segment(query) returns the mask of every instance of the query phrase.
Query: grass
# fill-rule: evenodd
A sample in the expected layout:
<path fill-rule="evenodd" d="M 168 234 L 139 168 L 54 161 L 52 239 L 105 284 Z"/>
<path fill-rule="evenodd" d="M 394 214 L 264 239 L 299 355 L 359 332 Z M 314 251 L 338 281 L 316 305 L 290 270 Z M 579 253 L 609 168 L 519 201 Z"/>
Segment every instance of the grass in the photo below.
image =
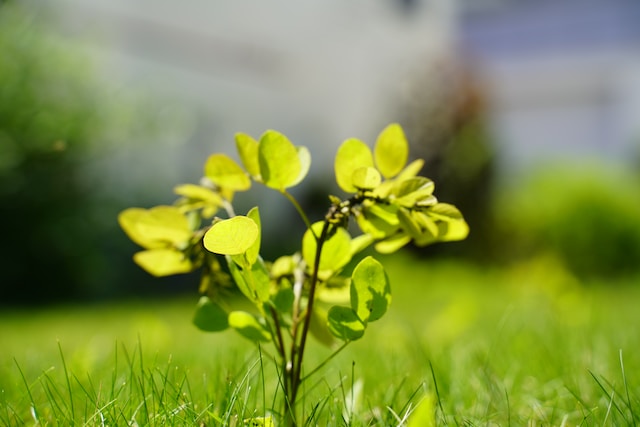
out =
<path fill-rule="evenodd" d="M 640 422 L 640 338 L 635 325 L 640 324 L 639 283 L 580 284 L 551 257 L 541 257 L 524 264 L 494 271 L 460 263 L 431 263 L 423 260 L 396 256 L 385 260 L 395 297 L 389 314 L 369 327 L 363 340 L 355 342 L 306 383 L 301 401 L 306 425 L 405 425 L 420 402 L 432 402 L 437 425 L 572 426 L 634 425 Z M 60 307 L 48 310 L 3 312 L 0 317 L 0 425 L 140 425 L 243 425 L 245 419 L 272 414 L 279 418 L 281 392 L 278 387 L 278 373 L 269 356 L 270 348 L 257 349 L 232 333 L 203 334 L 189 324 L 196 296 L 169 301 L 143 301 L 79 307 Z M 316 344 L 309 348 L 308 370 L 317 364 L 329 351 Z"/>

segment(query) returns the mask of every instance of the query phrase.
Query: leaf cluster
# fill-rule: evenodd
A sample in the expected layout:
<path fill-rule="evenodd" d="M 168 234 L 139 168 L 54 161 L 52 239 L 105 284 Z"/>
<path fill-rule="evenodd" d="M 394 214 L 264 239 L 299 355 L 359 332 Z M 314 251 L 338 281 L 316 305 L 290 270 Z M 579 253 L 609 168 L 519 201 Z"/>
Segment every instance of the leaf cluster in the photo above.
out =
<path fill-rule="evenodd" d="M 369 323 L 382 318 L 391 302 L 390 284 L 382 264 L 370 255 L 361 259 L 350 274 L 344 274 L 345 268 L 365 249 L 372 246 L 380 253 L 392 253 L 410 242 L 420 246 L 442 241 L 460 240 L 466 237 L 469 228 L 458 209 L 435 199 L 433 181 L 418 175 L 423 164 L 422 159 L 408 163 L 409 147 L 402 128 L 394 123 L 381 132 L 372 151 L 364 142 L 353 138 L 345 141 L 337 151 L 334 167 L 337 183 L 348 197 L 329 196 L 330 205 L 324 218 L 312 223 L 288 189 L 302 182 L 310 169 L 311 157 L 307 148 L 293 145 L 282 133 L 268 130 L 257 140 L 246 134 L 237 134 L 235 140 L 240 163 L 225 154 L 213 154 L 206 161 L 201 183 L 177 185 L 175 192 L 181 197 L 171 206 L 158 206 L 150 209 L 130 208 L 119 214 L 120 225 L 132 240 L 145 249 L 134 255 L 134 261 L 149 273 L 158 276 L 189 272 L 201 268 L 200 298 L 194 318 L 195 326 L 206 331 L 220 331 L 231 328 L 252 341 L 273 343 L 288 381 L 284 387 L 291 402 L 295 402 L 296 392 L 301 381 L 302 363 L 307 336 L 312 333 L 320 342 L 330 346 L 338 340 L 346 344 L 362 337 Z M 260 255 L 262 223 L 258 206 L 243 215 L 236 214 L 232 206 L 235 194 L 249 189 L 255 182 L 280 193 L 292 203 L 307 226 L 298 252 L 267 263 Z M 252 309 L 237 309 L 224 295 L 230 287 L 237 288 Z M 350 220 L 357 224 L 361 233 L 353 238 L 348 230 Z"/>

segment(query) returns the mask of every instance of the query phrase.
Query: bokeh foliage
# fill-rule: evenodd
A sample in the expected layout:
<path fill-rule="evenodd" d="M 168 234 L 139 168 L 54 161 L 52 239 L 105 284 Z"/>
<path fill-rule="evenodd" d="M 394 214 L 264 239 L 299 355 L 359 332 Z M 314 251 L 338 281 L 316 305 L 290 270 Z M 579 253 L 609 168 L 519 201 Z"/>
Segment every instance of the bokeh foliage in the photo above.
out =
<path fill-rule="evenodd" d="M 501 251 L 503 259 L 517 260 L 539 253 L 549 253 L 555 256 L 568 267 L 570 271 L 581 279 L 616 278 L 637 274 L 640 270 L 640 197 L 640 180 L 630 171 L 596 163 L 562 164 L 538 169 L 512 187 L 504 191 L 498 201 L 496 212 L 499 238 L 506 243 L 505 250 Z"/>
<path fill-rule="evenodd" d="M 4 243 L 0 250 L 0 300 L 3 304 L 45 302 L 76 296 L 94 296 L 112 292 L 110 287 L 118 284 L 118 272 L 129 267 L 117 261 L 126 257 L 113 256 L 119 244 L 111 236 L 116 225 L 109 213 L 117 211 L 116 202 L 102 195 L 96 185 L 96 176 L 90 173 L 90 156 L 96 157 L 108 146 L 107 135 L 114 127 L 123 134 L 133 126 L 141 129 L 150 123 L 143 116 L 131 121 L 132 105 L 114 105 L 113 97 L 85 52 L 74 42 L 55 36 L 47 24 L 48 14 L 37 8 L 10 2 L 0 4 L 0 212 Z"/>

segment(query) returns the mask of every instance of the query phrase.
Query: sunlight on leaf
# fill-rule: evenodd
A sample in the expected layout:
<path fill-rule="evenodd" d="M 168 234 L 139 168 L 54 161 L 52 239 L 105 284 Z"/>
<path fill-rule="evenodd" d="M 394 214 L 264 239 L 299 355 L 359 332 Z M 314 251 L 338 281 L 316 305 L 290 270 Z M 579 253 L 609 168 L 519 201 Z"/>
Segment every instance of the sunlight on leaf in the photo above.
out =
<path fill-rule="evenodd" d="M 235 329 L 243 336 L 254 342 L 266 342 L 271 341 L 272 337 L 271 334 L 266 327 L 261 324 L 254 316 L 249 313 L 242 311 L 234 311 L 229 314 L 228 318 L 229 326 Z"/>
<path fill-rule="evenodd" d="M 164 247 L 171 245 L 180 247 L 191 238 L 192 232 L 190 229 L 188 220 L 180 210 L 174 206 L 158 206 L 148 210 L 137 208 L 131 208 L 121 212 L 118 219 L 121 226 L 130 238 L 141 246 L 150 249 Z"/>
<path fill-rule="evenodd" d="M 338 228 L 332 236 L 325 241 L 320 259 L 320 264 L 319 269 L 324 277 L 329 276 L 343 267 L 351 260 L 351 239 L 349 234 L 344 228 Z M 308 266 L 314 266 L 317 247 L 317 243 L 313 233 L 319 236 L 323 227 L 324 222 L 317 222 L 312 225 L 313 234 L 310 229 L 303 235 L 302 245 L 303 257 Z"/>
<path fill-rule="evenodd" d="M 357 192 L 357 190 L 353 183 L 353 174 L 356 169 L 374 166 L 373 160 L 373 156 L 369 147 L 363 142 L 354 138 L 345 140 L 338 150 L 335 159 L 334 167 L 337 183 L 342 190 L 349 193 Z"/>
<path fill-rule="evenodd" d="M 269 130 L 261 137 L 258 150 L 260 170 L 263 182 L 268 187 L 281 191 L 296 184 L 300 180 L 300 176 L 303 169 L 298 151 L 288 138 L 282 134 L 273 130 Z"/>
<path fill-rule="evenodd" d="M 192 262 L 179 251 L 174 249 L 151 249 L 144 251 L 138 252 L 133 256 L 134 260 L 138 265 L 151 274 L 157 277 L 161 277 L 176 274 L 190 272 L 193 268 Z"/>
<path fill-rule="evenodd" d="M 333 306 L 328 313 L 328 326 L 331 333 L 336 337 L 344 341 L 354 341 L 364 336 L 365 326 L 354 311 L 348 307 L 338 306 Z"/>
<path fill-rule="evenodd" d="M 243 191 L 248 190 L 251 186 L 251 181 L 243 169 L 231 158 L 224 154 L 213 154 L 206 161 L 204 169 L 204 176 L 220 187 L 223 188 L 236 191 Z"/>
<path fill-rule="evenodd" d="M 243 254 L 249 250 L 259 237 L 259 230 L 258 226 L 254 220 L 245 216 L 237 216 L 235 217 L 217 222 L 205 233 L 203 241 L 205 248 L 211 252 L 226 255 L 236 255 Z"/>
<path fill-rule="evenodd" d="M 255 180 L 260 181 L 261 179 L 258 150 L 259 152 L 259 143 L 252 137 L 243 133 L 237 133 L 235 136 L 236 147 L 241 160 L 246 170 Z"/>
<path fill-rule="evenodd" d="M 371 190 L 381 184 L 382 178 L 379 172 L 375 168 L 371 167 L 362 167 L 355 170 L 352 175 L 352 185 L 358 189 L 365 190 Z"/>
<path fill-rule="evenodd" d="M 375 145 L 374 151 L 375 163 L 378 169 L 384 177 L 388 179 L 393 177 L 399 173 L 404 167 L 408 158 L 409 146 L 402 128 L 397 124 L 391 124 L 384 129 L 379 135 Z"/>
<path fill-rule="evenodd" d="M 380 318 L 386 313 L 388 305 L 391 303 L 391 293 L 389 281 L 383 266 L 377 260 L 370 256 L 368 256 L 361 261 L 353 271 L 351 285 L 351 306 L 358 316 L 363 322 L 374 321 Z"/>

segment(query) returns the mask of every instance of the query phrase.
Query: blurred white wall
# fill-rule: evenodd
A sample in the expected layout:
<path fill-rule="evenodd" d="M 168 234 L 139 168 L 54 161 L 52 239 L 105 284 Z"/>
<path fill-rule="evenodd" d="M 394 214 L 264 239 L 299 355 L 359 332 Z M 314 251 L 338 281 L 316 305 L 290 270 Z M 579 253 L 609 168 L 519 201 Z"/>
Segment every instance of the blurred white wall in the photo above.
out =
<path fill-rule="evenodd" d="M 258 137 L 265 129 L 276 129 L 288 135 L 294 143 L 310 146 L 314 161 L 313 172 L 331 171 L 335 149 L 346 138 L 354 136 L 371 141 L 388 122 L 385 112 L 404 83 L 420 66 L 450 51 L 454 10 L 448 0 L 418 1 L 411 10 L 402 10 L 400 2 L 389 0 L 315 0 L 303 2 L 276 0 L 261 2 L 242 0 L 230 2 L 197 0 L 186 2 L 138 0 L 56 0 L 54 4 L 61 34 L 83 41 L 96 56 L 106 63 L 105 74 L 125 90 L 129 88 L 161 93 L 192 106 L 177 112 L 183 114 L 184 129 L 169 141 L 156 141 L 153 158 L 132 147 L 118 161 L 129 168 L 147 164 L 162 172 L 161 179 L 171 182 L 183 178 L 185 168 L 193 168 L 198 175 L 204 155 L 220 150 L 232 153 L 234 132 L 241 131 Z"/>

